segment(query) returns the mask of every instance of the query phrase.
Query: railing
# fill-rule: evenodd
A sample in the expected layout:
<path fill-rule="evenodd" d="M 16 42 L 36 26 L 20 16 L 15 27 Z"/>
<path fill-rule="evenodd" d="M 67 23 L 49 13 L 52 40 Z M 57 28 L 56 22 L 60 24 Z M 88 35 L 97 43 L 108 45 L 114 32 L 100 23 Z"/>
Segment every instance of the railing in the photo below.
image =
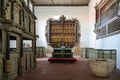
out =
<path fill-rule="evenodd" d="M 115 60 L 115 64 L 116 62 L 116 50 L 114 49 L 101 49 L 87 48 L 82 48 L 82 55 L 80 55 L 84 58 L 93 59 L 110 59 Z"/>
<path fill-rule="evenodd" d="M 116 61 L 116 50 L 114 49 L 101 49 L 87 48 L 82 48 L 82 55 L 81 56 L 85 58 L 94 59 L 101 58 L 108 59 L 112 59 Z"/>

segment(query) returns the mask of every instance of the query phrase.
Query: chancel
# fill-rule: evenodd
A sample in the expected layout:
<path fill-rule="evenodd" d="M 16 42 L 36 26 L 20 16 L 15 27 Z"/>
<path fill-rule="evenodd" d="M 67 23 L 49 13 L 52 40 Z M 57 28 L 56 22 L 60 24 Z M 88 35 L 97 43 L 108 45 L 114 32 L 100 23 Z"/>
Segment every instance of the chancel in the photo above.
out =
<path fill-rule="evenodd" d="M 52 58 L 50 58 L 49 61 L 51 61 L 53 57 L 54 58 L 56 58 L 57 61 L 57 58 L 59 58 L 59 60 L 63 60 L 64 59 L 65 61 L 66 57 L 68 61 L 70 57 L 70 60 L 74 58 L 73 57 L 72 48 L 76 46 L 76 44 L 78 44 L 80 40 L 79 39 L 80 35 L 79 31 L 80 33 L 80 27 L 79 22 L 78 20 L 73 18 L 74 19 L 66 19 L 66 18 L 63 14 L 58 20 L 52 19 L 47 20 L 46 31 L 46 37 L 48 45 L 53 47 L 53 49 Z M 55 59 L 53 59 L 54 61 Z"/>

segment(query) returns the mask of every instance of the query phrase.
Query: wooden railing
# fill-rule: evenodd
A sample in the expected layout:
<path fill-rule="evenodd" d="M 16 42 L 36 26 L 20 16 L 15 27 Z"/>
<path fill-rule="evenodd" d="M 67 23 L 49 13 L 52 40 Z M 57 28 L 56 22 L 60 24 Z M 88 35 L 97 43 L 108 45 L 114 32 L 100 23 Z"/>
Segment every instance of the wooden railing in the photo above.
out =
<path fill-rule="evenodd" d="M 112 59 L 116 61 L 116 50 L 114 49 L 101 49 L 87 48 L 82 48 L 82 55 L 80 55 L 84 58 L 94 59 L 101 58 L 108 59 Z"/>

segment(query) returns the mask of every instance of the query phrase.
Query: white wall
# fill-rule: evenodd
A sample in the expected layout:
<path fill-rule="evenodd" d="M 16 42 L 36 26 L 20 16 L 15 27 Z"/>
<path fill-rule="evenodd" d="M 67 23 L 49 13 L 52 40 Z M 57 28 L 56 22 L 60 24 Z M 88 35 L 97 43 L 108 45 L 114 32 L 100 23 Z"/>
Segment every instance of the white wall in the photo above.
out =
<path fill-rule="evenodd" d="M 120 69 L 120 34 L 115 35 L 108 37 L 96 40 L 95 36 L 96 36 L 93 32 L 95 21 L 95 9 L 94 8 L 95 4 L 99 2 L 100 1 L 102 0 L 91 0 L 89 4 L 89 9 L 90 23 L 90 27 L 91 27 L 90 31 L 89 35 L 90 33 L 90 42 L 89 46 L 91 47 L 103 49 L 116 49 L 117 51 L 117 68 Z"/>
<path fill-rule="evenodd" d="M 117 68 L 120 69 L 120 34 L 119 34 L 105 38 L 97 40 L 97 44 L 98 44 L 97 48 L 110 49 L 116 49 L 117 51 L 117 57 L 116 55 L 117 59 Z"/>
<path fill-rule="evenodd" d="M 87 47 L 89 44 L 89 28 L 90 30 L 89 21 L 89 8 L 87 6 L 83 7 L 65 7 L 59 6 L 61 7 L 35 7 L 35 14 L 37 17 L 38 18 L 36 26 L 37 26 L 36 31 L 37 35 L 39 35 L 39 38 L 37 40 L 37 46 L 43 46 L 47 47 L 47 45 L 45 37 L 45 30 L 46 20 L 48 20 L 48 19 L 53 17 L 51 16 L 63 15 L 67 15 L 69 19 L 70 17 L 70 19 L 73 18 L 77 18 L 79 20 L 81 27 L 81 40 L 80 38 L 81 47 Z"/>
<path fill-rule="evenodd" d="M 96 45 L 96 34 L 92 31 L 94 31 L 95 17 L 95 9 L 96 3 L 97 3 L 101 0 L 91 0 L 89 3 L 89 17 L 90 15 L 89 20 L 89 24 L 90 30 L 89 37 L 90 35 L 89 40 L 89 47 L 94 47 L 92 48 L 96 47 L 97 43 Z"/>

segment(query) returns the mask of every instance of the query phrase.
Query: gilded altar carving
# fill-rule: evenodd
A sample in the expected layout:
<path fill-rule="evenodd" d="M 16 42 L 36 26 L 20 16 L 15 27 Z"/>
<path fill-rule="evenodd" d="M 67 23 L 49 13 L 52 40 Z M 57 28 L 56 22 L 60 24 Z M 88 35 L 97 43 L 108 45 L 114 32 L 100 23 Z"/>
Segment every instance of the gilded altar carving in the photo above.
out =
<path fill-rule="evenodd" d="M 49 19 L 47 23 L 48 23 L 46 29 L 47 30 L 46 33 L 46 38 L 48 42 L 51 42 L 48 44 L 51 44 L 51 46 L 55 46 L 59 47 L 64 45 L 66 47 L 68 47 L 68 45 L 66 46 L 66 44 L 68 44 L 70 45 L 69 48 L 73 47 L 75 43 L 78 43 L 79 41 L 79 37 L 81 36 L 77 34 L 79 33 L 80 35 L 80 28 L 79 23 L 77 19 L 69 19 L 67 20 L 65 16 L 62 15 L 58 20 L 55 20 L 51 18 L 52 19 Z M 58 42 L 59 44 L 60 45 L 57 44 Z"/>

